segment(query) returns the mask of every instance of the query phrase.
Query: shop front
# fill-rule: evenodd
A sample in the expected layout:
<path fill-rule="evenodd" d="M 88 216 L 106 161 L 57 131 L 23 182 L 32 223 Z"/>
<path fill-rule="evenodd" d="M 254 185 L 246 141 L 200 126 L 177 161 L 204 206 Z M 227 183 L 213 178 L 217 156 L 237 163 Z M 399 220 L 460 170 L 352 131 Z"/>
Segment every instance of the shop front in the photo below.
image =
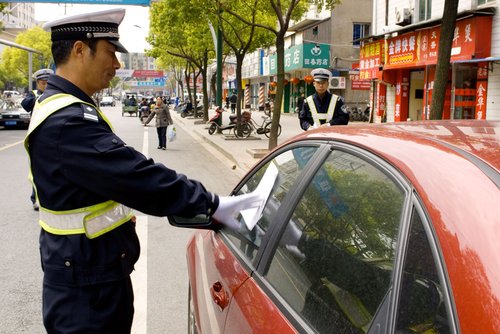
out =
<path fill-rule="evenodd" d="M 387 119 L 391 121 L 428 120 L 429 116 L 435 77 L 440 31 L 440 25 L 406 33 L 385 40 L 364 44 L 360 54 L 360 77 L 372 81 L 374 103 L 378 106 L 375 110 L 375 121 L 383 121 Z M 489 60 L 491 45 L 491 36 L 492 16 L 472 16 L 457 20 L 451 52 L 451 66 L 442 116 L 443 119 L 484 119 L 486 115 L 487 84 Z M 381 49 L 380 57 L 370 50 Z M 380 65 L 373 60 L 378 58 Z M 383 108 L 378 104 L 383 101 Z"/>
<path fill-rule="evenodd" d="M 306 97 L 314 92 L 314 88 L 310 79 L 310 71 L 315 68 L 324 68 L 328 69 L 330 66 L 330 47 L 326 44 L 305 43 L 289 47 L 285 52 L 284 58 L 285 72 L 285 84 L 283 102 L 283 112 L 287 113 L 296 111 L 297 102 L 302 93 Z M 270 91 L 272 92 L 275 85 L 271 83 L 275 81 L 275 77 L 277 73 L 277 56 L 272 54 L 269 58 L 269 74 L 272 78 L 270 84 L 271 84 Z"/>

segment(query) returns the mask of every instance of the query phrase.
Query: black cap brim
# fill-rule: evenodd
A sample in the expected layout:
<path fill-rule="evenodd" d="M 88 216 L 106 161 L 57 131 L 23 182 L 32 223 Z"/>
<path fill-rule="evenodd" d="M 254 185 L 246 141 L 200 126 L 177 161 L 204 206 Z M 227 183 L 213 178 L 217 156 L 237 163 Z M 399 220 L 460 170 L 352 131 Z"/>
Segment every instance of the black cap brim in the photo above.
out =
<path fill-rule="evenodd" d="M 116 46 L 117 52 L 124 53 L 128 53 L 128 52 L 124 46 L 117 40 L 108 39 L 108 41 L 112 44 Z"/>

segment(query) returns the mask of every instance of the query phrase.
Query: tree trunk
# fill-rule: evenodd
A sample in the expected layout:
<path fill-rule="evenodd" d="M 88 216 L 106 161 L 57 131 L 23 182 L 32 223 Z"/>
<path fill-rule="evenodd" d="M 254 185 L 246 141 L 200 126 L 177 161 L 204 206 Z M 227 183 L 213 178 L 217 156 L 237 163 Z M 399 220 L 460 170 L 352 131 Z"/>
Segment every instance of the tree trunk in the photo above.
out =
<path fill-rule="evenodd" d="M 208 98 L 208 80 L 207 76 L 208 68 L 208 51 L 205 51 L 205 53 L 203 59 L 203 66 L 201 70 L 202 77 L 203 81 L 202 87 L 203 95 L 203 105 L 204 109 L 203 114 L 203 121 L 206 122 L 208 121 L 208 111 L 209 107 Z"/>
<path fill-rule="evenodd" d="M 433 88 L 431 108 L 429 118 L 433 120 L 442 119 L 446 89 L 448 81 L 451 55 L 451 49 L 453 40 L 458 7 L 459 0 L 445 0 L 444 8 L 441 27 L 438 53 L 438 57 Z"/>
<path fill-rule="evenodd" d="M 277 86 L 276 93 L 274 101 L 274 109 L 272 112 L 272 120 L 268 148 L 270 150 L 274 149 L 278 144 L 278 128 L 280 121 L 280 117 L 283 100 L 285 72 L 284 67 L 284 55 L 285 51 L 284 46 L 284 34 L 278 33 L 276 40 L 277 69 Z"/>
<path fill-rule="evenodd" d="M 242 82 L 242 67 L 244 56 L 244 54 L 238 53 L 240 54 L 236 54 L 236 81 L 237 97 L 236 110 L 237 120 L 237 124 L 241 124 L 241 118 L 242 120 L 241 113 L 241 107 L 242 103 L 241 103 L 243 95 L 241 84 Z M 241 128 L 239 125 L 237 128 L 238 136 L 242 136 Z"/>

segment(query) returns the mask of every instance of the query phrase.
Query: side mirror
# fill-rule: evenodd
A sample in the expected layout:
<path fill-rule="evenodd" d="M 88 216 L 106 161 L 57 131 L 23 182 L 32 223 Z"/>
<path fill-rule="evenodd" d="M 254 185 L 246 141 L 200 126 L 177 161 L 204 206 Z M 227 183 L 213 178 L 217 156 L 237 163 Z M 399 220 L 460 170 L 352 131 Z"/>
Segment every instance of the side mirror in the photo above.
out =
<path fill-rule="evenodd" d="M 190 218 L 186 218 L 177 216 L 168 216 L 167 218 L 170 225 L 177 227 L 185 228 L 206 229 L 210 229 L 214 230 L 217 229 L 218 224 L 212 224 L 212 220 L 210 216 L 204 215 L 198 215 Z"/>

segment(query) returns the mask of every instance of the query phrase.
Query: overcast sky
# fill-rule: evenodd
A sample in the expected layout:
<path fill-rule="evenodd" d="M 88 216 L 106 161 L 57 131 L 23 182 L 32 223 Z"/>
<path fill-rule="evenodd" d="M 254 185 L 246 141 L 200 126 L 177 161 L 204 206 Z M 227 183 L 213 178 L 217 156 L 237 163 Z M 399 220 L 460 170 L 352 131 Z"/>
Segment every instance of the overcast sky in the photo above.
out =
<path fill-rule="evenodd" d="M 105 5 L 92 5 L 70 4 L 61 4 L 35 3 L 35 19 L 38 21 L 49 21 L 61 18 L 67 16 L 105 10 L 115 8 L 126 8 L 126 14 L 124 19 L 119 28 L 120 40 L 129 52 L 144 52 L 144 50 L 149 48 L 149 44 L 144 40 L 148 33 L 149 23 L 149 7 L 119 5 L 121 6 Z"/>

